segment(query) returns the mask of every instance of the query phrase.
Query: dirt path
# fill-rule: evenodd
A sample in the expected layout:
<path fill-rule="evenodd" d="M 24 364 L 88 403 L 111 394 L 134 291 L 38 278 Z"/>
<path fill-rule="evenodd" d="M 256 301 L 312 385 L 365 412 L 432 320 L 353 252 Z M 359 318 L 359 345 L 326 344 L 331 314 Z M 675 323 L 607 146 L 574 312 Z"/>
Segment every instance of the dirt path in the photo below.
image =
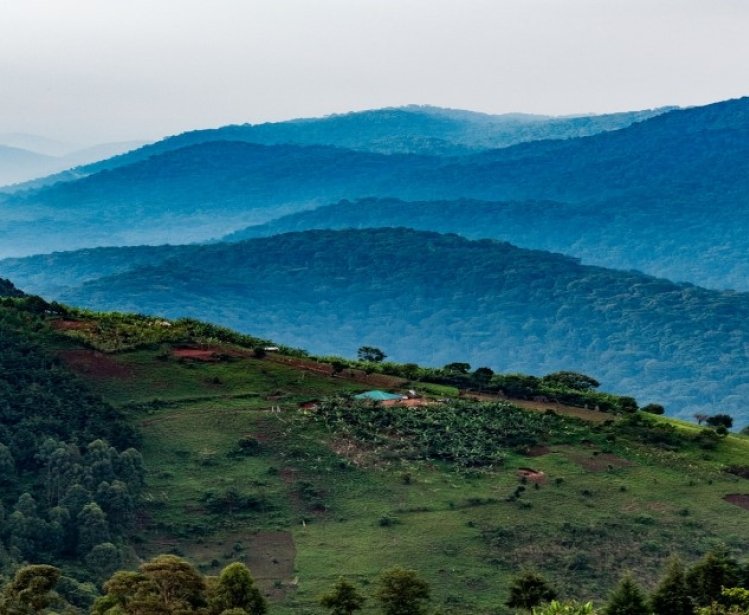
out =
<path fill-rule="evenodd" d="M 70 350 L 64 350 L 59 353 L 60 358 L 68 365 L 72 371 L 87 376 L 95 378 L 102 378 L 125 379 L 132 377 L 133 373 L 129 367 L 122 364 L 117 361 L 110 356 L 100 352 L 86 349 L 74 349 Z"/>

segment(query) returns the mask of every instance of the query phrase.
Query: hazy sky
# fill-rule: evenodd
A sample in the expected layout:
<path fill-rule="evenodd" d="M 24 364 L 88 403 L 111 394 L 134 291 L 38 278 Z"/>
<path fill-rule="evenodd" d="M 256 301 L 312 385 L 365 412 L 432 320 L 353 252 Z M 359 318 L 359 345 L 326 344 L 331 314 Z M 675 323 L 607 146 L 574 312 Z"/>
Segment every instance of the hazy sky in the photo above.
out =
<path fill-rule="evenodd" d="M 411 103 L 425 103 L 498 113 L 514 111 L 561 114 L 697 104 L 749 94 L 749 0 L 25 0 L 0 0 L 0 132 L 29 132 L 80 142 L 162 136 L 192 128 L 281 119 Z"/>

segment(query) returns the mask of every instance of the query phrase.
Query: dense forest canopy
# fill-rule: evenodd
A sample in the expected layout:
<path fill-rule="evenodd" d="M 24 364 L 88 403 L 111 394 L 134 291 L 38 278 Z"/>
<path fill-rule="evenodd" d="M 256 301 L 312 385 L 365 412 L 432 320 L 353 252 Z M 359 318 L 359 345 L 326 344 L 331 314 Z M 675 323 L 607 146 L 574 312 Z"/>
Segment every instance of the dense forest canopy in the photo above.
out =
<path fill-rule="evenodd" d="M 138 434 L 120 413 L 88 390 L 45 345 L 50 334 L 43 316 L 56 309 L 37 297 L 25 299 L 4 299 L 0 305 L 0 469 L 0 576 L 23 562 L 52 562 L 67 567 L 71 565 L 91 579 L 100 579 L 120 565 L 122 536 L 133 525 L 138 496 L 143 485 L 144 473 L 141 455 L 134 447 L 138 444 Z"/>
<path fill-rule="evenodd" d="M 473 239 L 490 238 L 508 241 L 518 246 L 576 255 L 586 263 L 618 269 L 637 269 L 656 276 L 718 289 L 749 290 L 749 234 L 742 218 L 729 208 L 711 210 L 709 225 L 698 221 L 698 207 L 667 208 L 648 198 L 626 199 L 576 204 L 544 200 L 496 202 L 470 200 L 405 202 L 398 199 L 381 199 L 369 198 L 354 202 L 344 201 L 307 211 L 292 214 L 230 234 L 224 240 L 235 241 L 293 231 L 328 229 L 397 227 L 456 233 Z M 10 276 L 15 272 L 12 266 L 7 271 Z M 0 263 L 0 269 L 11 264 Z"/>

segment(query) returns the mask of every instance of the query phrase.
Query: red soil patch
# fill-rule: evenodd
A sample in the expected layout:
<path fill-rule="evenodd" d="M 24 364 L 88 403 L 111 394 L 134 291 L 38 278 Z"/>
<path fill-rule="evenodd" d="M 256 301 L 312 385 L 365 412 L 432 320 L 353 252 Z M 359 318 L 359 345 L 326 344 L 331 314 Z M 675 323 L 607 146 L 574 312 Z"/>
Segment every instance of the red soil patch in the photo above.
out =
<path fill-rule="evenodd" d="M 724 496 L 724 500 L 730 503 L 745 509 L 749 510 L 749 494 L 731 494 Z"/>
<path fill-rule="evenodd" d="M 351 369 L 353 370 L 344 370 L 349 373 L 351 379 L 361 383 L 365 383 L 373 388 L 397 388 L 401 387 L 407 383 L 407 380 L 399 377 L 382 374 L 371 374 L 367 375 L 364 371 Z"/>
<path fill-rule="evenodd" d="M 60 351 L 59 355 L 68 366 L 75 372 L 89 377 L 98 378 L 107 378 L 124 379 L 132 376 L 132 370 L 128 367 L 123 365 L 104 353 L 90 350 L 80 349 Z"/>
<path fill-rule="evenodd" d="M 362 370 L 352 369 L 347 368 L 336 374 L 331 364 L 316 361 L 299 357 L 291 357 L 273 353 L 267 355 L 266 359 L 296 368 L 305 370 L 328 376 L 340 378 L 366 384 L 374 388 L 397 388 L 402 386 L 408 381 L 402 378 L 381 374 L 368 374 Z"/>
<path fill-rule="evenodd" d="M 332 365 L 298 357 L 291 357 L 275 354 L 268 354 L 264 359 L 284 364 L 294 368 L 306 370 L 325 375 L 332 376 L 334 371 Z"/>
<path fill-rule="evenodd" d="M 60 330 L 92 330 L 95 324 L 89 321 L 84 321 L 63 319 L 59 319 L 52 322 L 53 329 Z"/>
<path fill-rule="evenodd" d="M 592 472 L 603 472 L 612 469 L 618 469 L 633 466 L 633 462 L 629 461 L 611 453 L 603 453 L 587 455 L 578 452 L 574 452 L 569 454 L 570 459 L 581 466 L 585 469 Z"/>
<path fill-rule="evenodd" d="M 172 348 L 172 355 L 178 358 L 187 359 L 198 361 L 213 362 L 220 361 L 227 357 L 238 357 L 249 356 L 249 352 L 244 353 L 237 350 L 218 346 L 200 347 L 183 346 Z"/>
<path fill-rule="evenodd" d="M 531 468 L 524 467 L 518 469 L 517 474 L 519 478 L 524 478 L 534 483 L 542 484 L 546 482 L 546 476 L 544 472 L 535 470 Z"/>
<path fill-rule="evenodd" d="M 181 358 L 185 358 L 202 361 L 218 361 L 217 353 L 213 350 L 208 350 L 188 348 L 175 348 L 172 352 L 174 356 Z"/>

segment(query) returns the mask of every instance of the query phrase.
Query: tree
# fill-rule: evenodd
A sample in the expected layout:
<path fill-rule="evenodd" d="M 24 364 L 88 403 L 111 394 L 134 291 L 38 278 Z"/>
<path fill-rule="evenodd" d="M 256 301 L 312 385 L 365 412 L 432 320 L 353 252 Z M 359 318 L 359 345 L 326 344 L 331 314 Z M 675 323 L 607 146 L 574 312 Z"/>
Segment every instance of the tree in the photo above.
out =
<path fill-rule="evenodd" d="M 414 381 L 418 379 L 421 373 L 421 369 L 418 364 L 412 363 L 407 363 L 400 366 L 401 376 L 407 379 L 407 380 Z"/>
<path fill-rule="evenodd" d="M 430 591 L 429 584 L 418 576 L 415 571 L 396 567 L 383 572 L 380 577 L 380 586 L 376 594 L 385 615 L 424 615 L 427 611 L 427 607 L 430 597 Z"/>
<path fill-rule="evenodd" d="M 670 562 L 664 576 L 651 596 L 651 607 L 655 615 L 692 615 L 694 609 L 688 591 L 684 566 L 678 558 L 673 558 Z"/>
<path fill-rule="evenodd" d="M 8 488 L 14 485 L 16 480 L 16 467 L 15 460 L 9 448 L 0 442 L 0 486 Z"/>
<path fill-rule="evenodd" d="M 493 370 L 487 367 L 480 367 L 475 370 L 472 375 L 472 378 L 479 386 L 481 388 L 485 386 L 490 382 L 492 377 L 494 374 Z"/>
<path fill-rule="evenodd" d="M 133 448 L 128 448 L 119 455 L 116 461 L 116 467 L 119 478 L 125 482 L 132 493 L 138 493 L 145 483 L 145 470 L 142 456 L 140 452 Z"/>
<path fill-rule="evenodd" d="M 113 543 L 110 542 L 97 545 L 85 556 L 85 563 L 98 581 L 104 580 L 116 571 L 122 564 L 122 559 L 120 551 Z"/>
<path fill-rule="evenodd" d="M 529 610 L 544 603 L 549 602 L 557 597 L 557 593 L 549 584 L 544 577 L 533 571 L 525 571 L 513 579 L 510 585 L 510 595 L 506 603 L 509 607 Z"/>
<path fill-rule="evenodd" d="M 110 579 L 103 584 L 105 594 L 96 599 L 91 610 L 92 615 L 106 615 L 113 613 L 120 615 L 134 613 L 130 608 L 135 601 L 136 594 L 142 586 L 146 584 L 147 580 L 145 576 L 138 572 L 120 570 L 114 573 Z M 162 613 L 165 611 L 161 610 L 156 612 Z"/>
<path fill-rule="evenodd" d="M 27 517 L 35 517 L 37 514 L 37 504 L 34 498 L 28 492 L 24 492 L 19 498 L 15 506 L 15 511 L 21 513 Z"/>
<path fill-rule="evenodd" d="M 620 396 L 618 399 L 618 406 L 620 411 L 627 413 L 633 413 L 637 412 L 638 408 L 637 402 L 634 397 L 628 396 Z"/>
<path fill-rule="evenodd" d="M 663 405 L 655 403 L 651 403 L 641 407 L 641 411 L 652 414 L 657 415 L 661 415 L 665 414 L 665 409 Z"/>
<path fill-rule="evenodd" d="M 365 599 L 357 590 L 355 586 L 341 576 L 330 592 L 324 595 L 320 599 L 320 603 L 324 608 L 329 609 L 332 615 L 351 615 L 357 611 L 361 610 Z"/>
<path fill-rule="evenodd" d="M 56 597 L 53 591 L 61 575 L 60 570 L 52 566 L 46 565 L 32 565 L 21 568 L 15 575 L 13 579 L 5 588 L 0 599 L 0 615 L 31 615 L 39 613 L 52 604 Z"/>
<path fill-rule="evenodd" d="M 93 615 L 182 615 L 198 612 L 206 605 L 205 595 L 206 587 L 204 579 L 191 565 L 178 557 L 171 555 L 160 555 L 142 564 L 138 572 L 126 571 L 117 571 L 104 585 L 105 595 L 97 599 L 91 611 Z"/>
<path fill-rule="evenodd" d="M 646 597 L 640 588 L 634 581 L 630 575 L 625 575 L 617 587 L 611 595 L 604 611 L 605 615 L 650 615 L 650 611 L 647 605 Z"/>
<path fill-rule="evenodd" d="M 722 592 L 722 599 L 731 607 L 742 609 L 746 612 L 749 611 L 749 589 L 742 587 L 736 587 L 732 588 L 724 588 Z"/>
<path fill-rule="evenodd" d="M 720 602 L 723 588 L 737 586 L 741 580 L 741 571 L 736 561 L 729 557 L 725 550 L 719 549 L 710 552 L 705 557 L 690 568 L 686 575 L 686 581 L 690 596 L 696 606 L 707 607 L 715 601 Z"/>
<path fill-rule="evenodd" d="M 69 511 L 71 517 L 76 518 L 82 511 L 85 505 L 91 502 L 92 498 L 91 493 L 78 483 L 75 483 L 68 488 L 60 503 Z"/>
<path fill-rule="evenodd" d="M 211 592 L 209 603 L 211 613 L 217 615 L 238 608 L 249 615 L 264 615 L 267 611 L 267 604 L 264 598 L 256 586 L 249 570 L 244 564 L 236 562 L 224 568 Z"/>
<path fill-rule="evenodd" d="M 454 362 L 448 364 L 443 367 L 443 370 L 450 375 L 466 375 L 470 372 L 471 367 L 469 363 L 459 362 Z"/>
<path fill-rule="evenodd" d="M 88 554 L 95 546 L 103 543 L 110 542 L 110 535 L 106 515 L 97 503 L 91 502 L 83 507 L 77 517 L 78 533 L 78 552 L 82 555 Z"/>
<path fill-rule="evenodd" d="M 559 371 L 547 375 L 542 378 L 542 383 L 555 387 L 568 388 L 580 391 L 587 391 L 600 387 L 600 382 L 593 378 L 584 374 L 570 371 Z"/>
<path fill-rule="evenodd" d="M 358 349 L 357 354 L 358 359 L 361 361 L 378 363 L 383 361 L 387 355 L 383 351 L 378 348 L 369 346 L 363 346 Z"/>
<path fill-rule="evenodd" d="M 330 362 L 330 364 L 333 370 L 333 375 L 336 375 L 340 373 L 349 366 L 346 362 L 339 360 L 335 359 Z"/>
<path fill-rule="evenodd" d="M 110 484 L 106 482 L 102 482 L 98 487 L 95 495 L 96 503 L 100 505 L 105 514 L 112 528 L 116 528 L 120 530 L 130 527 L 134 520 L 135 516 L 135 504 L 127 486 L 123 481 L 115 480 Z"/>
<path fill-rule="evenodd" d="M 721 595 L 723 603 L 714 602 L 707 607 L 696 608 L 695 614 L 698 615 L 749 615 L 749 590 L 737 587 L 738 588 L 726 588 L 722 591 Z"/>
<path fill-rule="evenodd" d="M 712 427 L 718 427 L 722 426 L 729 430 L 733 427 L 733 419 L 730 415 L 726 414 L 716 414 L 712 416 L 709 416 L 706 420 L 707 424 Z"/>

